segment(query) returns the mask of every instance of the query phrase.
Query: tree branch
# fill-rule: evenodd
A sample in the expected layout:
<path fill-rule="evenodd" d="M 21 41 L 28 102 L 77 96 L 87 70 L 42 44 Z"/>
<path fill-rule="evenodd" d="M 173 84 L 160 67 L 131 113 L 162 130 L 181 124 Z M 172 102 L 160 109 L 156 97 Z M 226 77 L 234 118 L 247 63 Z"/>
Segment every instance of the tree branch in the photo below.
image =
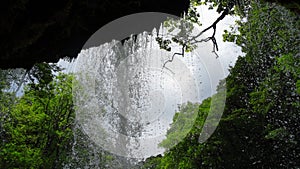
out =
<path fill-rule="evenodd" d="M 202 31 L 197 35 L 195 36 L 191 39 L 188 41 L 192 44 L 195 44 L 201 42 L 206 42 L 210 40 L 212 41 L 213 45 L 213 51 L 212 51 L 216 56 L 217 59 L 219 56 L 216 51 L 218 51 L 218 45 L 215 38 L 216 31 L 216 27 L 219 22 L 225 18 L 229 13 L 229 12 L 233 6 L 234 5 L 230 5 L 230 6 L 226 8 L 218 18 L 208 27 Z M 204 39 L 198 40 L 196 39 L 199 37 L 204 33 L 209 30 L 211 30 L 209 29 L 213 28 L 213 32 L 212 36 Z M 193 42 L 190 41 L 195 41 Z"/>
<path fill-rule="evenodd" d="M 212 24 L 208 27 L 202 31 L 197 35 L 191 39 L 191 41 L 193 40 L 197 40 L 195 39 L 201 36 L 201 35 L 210 29 L 213 28 L 214 30 L 213 36 L 215 35 L 216 29 L 216 25 L 228 15 L 230 10 L 231 10 L 231 9 L 233 5 L 231 5 L 225 9 L 222 13 L 213 23 L 214 24 Z"/>
<path fill-rule="evenodd" d="M 197 43 L 203 42 L 207 42 L 211 40 L 213 44 L 213 51 L 212 51 L 216 56 L 217 59 L 219 56 L 216 51 L 218 51 L 218 45 L 215 37 L 217 24 L 227 16 L 230 12 L 234 5 L 234 3 L 229 3 L 227 7 L 223 10 L 222 14 L 209 26 L 203 30 L 197 35 L 186 41 L 181 43 L 182 44 L 183 44 L 181 53 L 178 52 L 173 54 L 173 56 L 163 64 L 163 68 L 165 68 L 167 63 L 172 62 L 174 59 L 175 55 L 180 55 L 184 57 L 184 50 L 187 45 L 193 45 Z M 213 33 L 212 36 L 199 40 L 196 39 L 198 38 L 210 29 L 213 29 Z M 157 36 L 159 36 L 159 34 L 157 31 Z"/>
<path fill-rule="evenodd" d="M 172 58 L 168 60 L 163 64 L 163 68 L 165 68 L 166 64 L 170 62 L 173 62 L 175 55 L 179 55 L 184 56 L 184 51 L 185 45 L 183 45 L 181 53 L 174 53 L 172 57 L 170 57 Z"/>

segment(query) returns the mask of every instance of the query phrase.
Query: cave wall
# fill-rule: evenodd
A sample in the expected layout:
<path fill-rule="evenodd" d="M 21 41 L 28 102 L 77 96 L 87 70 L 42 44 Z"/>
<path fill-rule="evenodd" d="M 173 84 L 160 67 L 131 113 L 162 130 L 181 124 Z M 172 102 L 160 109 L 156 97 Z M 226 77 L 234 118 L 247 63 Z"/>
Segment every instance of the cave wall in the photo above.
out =
<path fill-rule="evenodd" d="M 180 16 L 189 8 L 189 0 L 130 0 L 126 1 L 118 0 L 32 0 L 11 0 L 1 3 L 0 12 L 0 49 L 2 53 L 0 56 L 0 69 L 21 67 L 24 68 L 31 68 L 35 62 L 56 62 L 61 58 L 66 56 L 73 57 L 77 56 L 84 44 L 93 33 L 106 24 L 114 20 L 123 16 L 140 12 L 162 12 Z"/>

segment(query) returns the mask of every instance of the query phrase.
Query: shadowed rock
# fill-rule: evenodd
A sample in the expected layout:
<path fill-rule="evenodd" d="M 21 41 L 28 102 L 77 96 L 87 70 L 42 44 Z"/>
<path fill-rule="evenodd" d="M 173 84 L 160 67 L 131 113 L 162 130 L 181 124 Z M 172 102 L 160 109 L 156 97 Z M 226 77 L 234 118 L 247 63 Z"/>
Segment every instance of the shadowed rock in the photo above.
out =
<path fill-rule="evenodd" d="M 47 0 L 43 1 L 33 0 L 16 0 L 12 1 L 7 1 L 2 3 L 0 8 L 0 48 L 1 52 L 0 59 L 0 68 L 17 68 L 15 67 L 31 68 L 34 63 L 39 62 L 56 62 L 61 58 L 67 56 L 75 58 L 90 36 L 103 26 L 112 21 L 123 16 L 140 12 L 162 12 L 172 14 L 178 16 L 182 15 L 184 11 L 187 11 L 189 4 L 189 0 L 176 0 L 172 1 L 162 0 L 131 0 L 127 1 L 115 0 L 105 1 L 91 0 L 87 1 L 67 0 Z"/>

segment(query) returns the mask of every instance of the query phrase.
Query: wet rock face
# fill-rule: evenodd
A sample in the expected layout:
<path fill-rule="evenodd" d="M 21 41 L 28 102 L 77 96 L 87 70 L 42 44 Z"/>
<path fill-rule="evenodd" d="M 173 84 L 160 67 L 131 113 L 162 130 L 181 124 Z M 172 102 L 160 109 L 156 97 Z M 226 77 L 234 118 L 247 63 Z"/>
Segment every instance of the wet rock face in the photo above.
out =
<path fill-rule="evenodd" d="M 118 0 L 79 0 L 46 0 L 42 1 L 36 0 L 16 0 L 3 2 L 0 8 L 0 49 L 1 53 L 0 58 L 0 68 L 15 68 L 19 67 L 26 68 L 31 68 L 34 63 L 39 62 L 57 62 L 59 58 L 67 56 L 72 57 L 76 57 L 84 44 L 92 34 L 107 23 L 123 16 L 139 12 L 162 12 L 180 16 L 188 9 L 189 4 L 189 0 L 175 0 L 171 1 L 165 0 L 130 0 L 126 1 Z"/>

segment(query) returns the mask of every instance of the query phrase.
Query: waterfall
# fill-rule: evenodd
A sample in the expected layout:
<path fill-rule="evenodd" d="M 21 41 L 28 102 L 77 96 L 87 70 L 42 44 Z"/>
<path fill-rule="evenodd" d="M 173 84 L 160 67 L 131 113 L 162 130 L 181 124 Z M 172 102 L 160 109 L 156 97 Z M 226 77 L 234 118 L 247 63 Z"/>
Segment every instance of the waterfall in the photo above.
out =
<path fill-rule="evenodd" d="M 85 133 L 97 144 L 103 146 L 104 149 L 118 155 L 135 158 L 143 158 L 164 152 L 162 148 L 157 148 L 157 144 L 163 139 L 169 125 L 178 106 L 184 102 L 189 101 L 195 101 L 199 100 L 196 83 L 184 63 L 176 58 L 170 68 L 163 68 L 164 63 L 170 53 L 160 50 L 152 34 L 156 34 L 155 30 L 150 34 L 146 32 L 142 34 L 138 35 L 136 39 L 131 39 L 123 44 L 117 41 L 113 41 L 100 46 L 91 48 L 81 51 L 75 63 L 75 70 L 77 74 L 77 80 L 79 88 L 75 88 L 75 103 L 78 107 L 76 116 L 79 122 L 83 127 Z M 193 92 L 186 89 L 196 89 Z"/>
<path fill-rule="evenodd" d="M 148 157 L 164 153 L 164 149 L 157 146 L 161 141 L 166 138 L 166 134 L 172 122 L 173 116 L 180 106 L 186 102 L 199 103 L 205 98 L 212 95 L 215 91 L 218 80 L 222 78 L 223 74 L 215 68 L 221 63 L 216 63 L 216 59 L 210 51 L 212 48 L 211 44 L 202 44 L 198 49 L 191 53 L 187 53 L 184 57 L 178 56 L 170 63 L 163 67 L 164 63 L 172 57 L 173 53 L 160 49 L 158 44 L 155 39 L 157 33 L 155 28 L 152 32 L 145 32 L 129 39 L 123 43 L 115 40 L 101 45 L 82 50 L 78 56 L 71 64 L 68 68 L 71 72 L 75 73 L 75 79 L 73 85 L 74 102 L 76 111 L 76 121 L 77 125 L 76 129 L 84 138 L 77 137 L 76 139 L 87 143 L 82 143 L 74 142 L 74 147 L 82 146 L 82 144 L 91 144 L 88 146 L 89 156 L 95 157 L 95 150 L 99 151 L 98 154 L 105 152 L 119 159 L 112 162 L 115 164 L 123 160 L 136 159 L 132 161 L 138 161 Z M 88 156 L 89 169 L 92 165 L 95 169 L 101 159 L 97 159 L 92 160 Z M 79 150 L 73 149 L 73 160 L 78 158 L 78 154 L 82 147 Z M 181 51 L 180 47 L 176 46 L 172 46 L 172 51 Z M 160 34 L 164 33 L 162 28 L 159 28 Z M 73 168 L 70 163 L 66 168 Z M 209 83 L 201 84 L 204 80 Z"/>

